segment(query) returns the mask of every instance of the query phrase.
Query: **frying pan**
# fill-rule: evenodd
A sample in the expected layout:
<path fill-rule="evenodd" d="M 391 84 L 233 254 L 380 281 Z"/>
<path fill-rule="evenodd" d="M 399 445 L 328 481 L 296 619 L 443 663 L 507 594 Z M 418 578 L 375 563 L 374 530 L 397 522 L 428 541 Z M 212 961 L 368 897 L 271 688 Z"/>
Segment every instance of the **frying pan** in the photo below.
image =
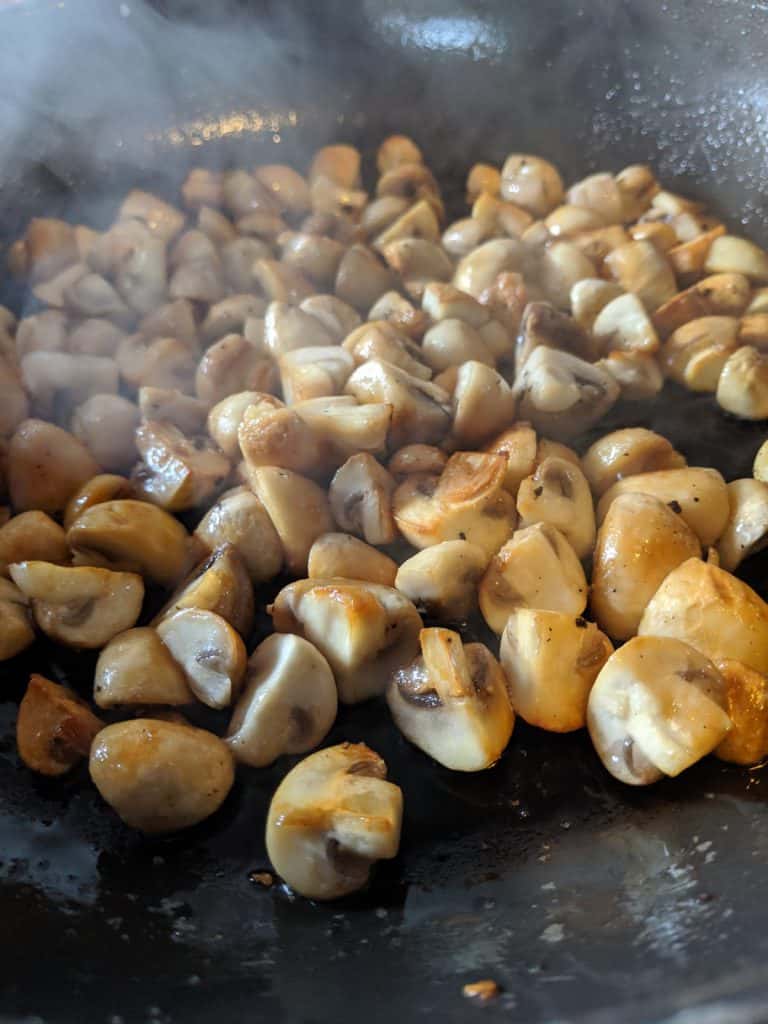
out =
<path fill-rule="evenodd" d="M 494 769 L 470 778 L 443 770 L 398 737 L 377 702 L 344 711 L 328 741 L 364 739 L 383 755 L 405 795 L 404 836 L 400 858 L 381 867 L 367 892 L 340 904 L 321 906 L 248 880 L 267 865 L 261 833 L 270 794 L 292 762 L 243 776 L 217 816 L 181 837 L 149 841 L 123 828 L 80 774 L 54 783 L 32 777 L 17 761 L 13 739 L 16 705 L 31 665 L 88 691 L 90 659 L 41 645 L 31 657 L 1 667 L 0 711 L 0 1022 L 294 1022 L 485 1021 L 725 1024 L 768 1020 L 768 912 L 764 895 L 768 834 L 763 775 L 707 760 L 672 782 L 637 791 L 616 784 L 601 769 L 584 735 L 552 736 L 518 725 L 509 750 Z M 190 166 L 306 160 L 314 147 L 337 138 L 358 143 L 367 153 L 391 130 L 412 134 L 457 197 L 466 168 L 478 159 L 500 162 L 509 150 L 537 152 L 555 161 L 571 180 L 593 169 L 650 161 L 668 185 L 710 200 L 739 230 L 768 243 L 768 8 L 764 2 L 608 0 L 478 0 L 462 3 L 431 0 L 234 4 L 0 0 L 0 230 L 9 241 L 35 211 L 106 224 L 124 190 L 137 183 L 170 195 Z M 725 419 L 710 400 L 669 389 L 658 403 L 618 408 L 603 427 L 641 423 L 667 434 L 693 463 L 715 465 L 729 478 L 746 475 L 765 430 Z M 482 1009 L 461 998 L 463 982 L 495 978 L 503 993 Z M 764 561 L 757 557 L 745 566 L 746 578 L 767 597 Z M 0 300 L 22 307 L 24 299 L 3 281 Z"/>

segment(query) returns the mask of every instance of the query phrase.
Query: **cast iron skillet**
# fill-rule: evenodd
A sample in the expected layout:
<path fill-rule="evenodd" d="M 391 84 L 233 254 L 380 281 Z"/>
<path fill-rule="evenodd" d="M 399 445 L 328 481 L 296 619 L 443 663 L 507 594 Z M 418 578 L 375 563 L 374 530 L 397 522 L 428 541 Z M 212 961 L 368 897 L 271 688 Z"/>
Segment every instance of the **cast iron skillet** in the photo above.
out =
<path fill-rule="evenodd" d="M 613 782 L 599 766 L 584 735 L 555 737 L 518 726 L 510 748 L 496 769 L 471 778 L 441 770 L 395 735 L 384 708 L 375 702 L 343 713 L 328 742 L 364 739 L 383 755 L 406 796 L 402 856 L 378 871 L 369 891 L 341 905 L 319 906 L 249 881 L 249 873 L 267 867 L 261 831 L 269 796 L 290 762 L 241 778 L 219 815 L 195 831 L 164 841 L 147 841 L 121 827 L 80 775 L 53 784 L 34 778 L 18 764 L 12 739 L 16 707 L 30 664 L 88 690 L 90 660 L 41 646 L 32 657 L 0 668 L 0 1022 L 280 1022 L 464 1020 L 607 1022 L 750 1022 L 768 1019 L 768 917 L 763 896 L 768 830 L 761 771 L 739 771 L 708 760 L 677 781 L 637 792 Z M 460 184 L 469 163 L 522 149 L 552 157 L 572 179 L 590 170 L 649 160 L 665 182 L 715 201 L 732 222 L 765 244 L 768 94 L 767 5 L 721 0 L 685 3 L 556 0 L 244 4 L 161 3 L 0 0 L 0 224 L 9 240 L 32 212 L 48 211 L 105 224 L 124 189 L 137 183 L 170 192 L 191 165 L 304 160 L 316 145 L 340 138 L 371 148 L 390 130 L 408 131 L 420 142 L 441 179 Z M 617 409 L 608 425 L 646 424 L 668 435 L 693 463 L 718 466 L 730 479 L 747 473 L 765 430 L 728 421 L 706 400 L 670 390 L 658 404 Z M 496 1003 L 479 1010 L 461 999 L 463 982 L 493 977 L 504 989 Z M 764 559 L 747 565 L 746 577 L 767 596 Z M 5 281 L 0 300 L 24 304 Z"/>

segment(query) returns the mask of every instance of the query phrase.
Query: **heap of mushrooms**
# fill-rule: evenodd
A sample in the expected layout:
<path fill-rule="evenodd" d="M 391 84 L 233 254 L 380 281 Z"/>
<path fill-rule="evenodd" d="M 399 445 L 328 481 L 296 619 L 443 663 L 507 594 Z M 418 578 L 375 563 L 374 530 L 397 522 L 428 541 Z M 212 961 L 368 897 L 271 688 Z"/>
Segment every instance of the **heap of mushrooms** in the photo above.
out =
<path fill-rule="evenodd" d="M 556 168 L 541 157 L 512 153 L 500 168 L 477 163 L 467 175 L 468 216 L 447 224 L 440 186 L 413 140 L 393 135 L 379 147 L 374 189 L 363 187 L 360 152 L 346 144 L 318 150 L 306 174 L 278 164 L 220 172 L 195 167 L 182 185 L 180 206 L 143 191 L 129 192 L 106 231 L 38 217 L 9 251 L 9 268 L 34 296 L 36 310 L 20 319 L 0 307 L 0 660 L 11 660 L 43 635 L 55 644 L 98 652 L 91 698 L 34 674 L 19 708 L 17 734 L 20 758 L 32 771 L 59 776 L 87 758 L 92 783 L 125 823 L 146 833 L 163 833 L 194 826 L 222 806 L 242 764 L 258 770 L 288 755 L 309 755 L 283 777 L 266 818 L 267 848 L 285 883 L 313 899 L 333 899 L 363 887 L 375 862 L 398 853 L 403 797 L 380 757 L 362 743 L 321 747 L 339 706 L 378 698 L 403 736 L 446 769 L 473 773 L 501 758 L 518 716 L 532 726 L 561 733 L 587 727 L 597 754 L 613 777 L 636 786 L 678 774 L 706 754 L 749 765 L 768 755 L 768 605 L 733 572 L 768 542 L 768 442 L 756 453 L 753 477 L 728 482 L 710 467 L 691 466 L 666 438 L 640 427 L 612 431 L 585 449 L 577 440 L 618 401 L 652 400 L 667 379 L 713 395 L 726 412 L 749 419 L 768 418 L 768 254 L 683 197 L 662 189 L 647 166 L 595 174 L 566 188 Z M 487 645 L 461 638 L 469 619 L 487 623 Z"/>

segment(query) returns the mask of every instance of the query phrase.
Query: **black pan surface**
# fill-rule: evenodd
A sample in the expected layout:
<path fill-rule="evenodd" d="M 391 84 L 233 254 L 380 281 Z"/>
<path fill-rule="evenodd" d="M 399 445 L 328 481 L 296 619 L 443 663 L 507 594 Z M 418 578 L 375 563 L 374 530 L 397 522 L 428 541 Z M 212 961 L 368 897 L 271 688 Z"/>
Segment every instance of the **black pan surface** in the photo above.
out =
<path fill-rule="evenodd" d="M 268 798 L 291 760 L 264 772 L 244 773 L 221 811 L 202 827 L 173 839 L 146 841 L 119 825 L 81 774 L 50 784 L 20 767 L 12 738 L 17 703 L 31 665 L 88 690 L 89 658 L 41 646 L 30 658 L 0 667 L 0 1022 L 283 1022 L 465 1020 L 547 1022 L 719 1024 L 768 1020 L 768 917 L 763 896 L 768 840 L 764 774 L 706 761 L 678 780 L 637 792 L 612 781 L 600 767 L 585 735 L 547 736 L 518 723 L 511 747 L 493 771 L 468 778 L 439 768 L 397 736 L 379 702 L 344 711 L 328 741 L 365 740 L 383 755 L 406 797 L 402 855 L 379 870 L 368 892 L 338 905 L 319 906 L 249 880 L 267 866 L 262 835 Z M 715 200 L 734 224 L 766 243 L 768 78 L 765 4 L 728 1 L 665 5 L 600 1 L 586 6 L 554 2 L 225 4 L 203 9 L 193 3 L 27 3 L 0 4 L 0 225 L 10 240 L 33 211 L 46 210 L 106 223 L 123 189 L 136 181 L 167 192 L 194 163 L 304 160 L 315 145 L 340 137 L 370 148 L 392 129 L 414 134 L 440 176 L 459 185 L 469 163 L 524 148 L 556 159 L 569 177 L 638 160 L 650 160 L 669 183 Z M 709 400 L 669 388 L 658 404 L 617 408 L 602 428 L 641 423 L 668 435 L 692 463 L 716 466 L 730 479 L 746 474 L 767 430 L 726 420 Z M 480 1009 L 462 999 L 461 984 L 487 976 L 502 985 L 500 998 Z M 764 557 L 746 564 L 744 575 L 768 599 Z M 0 301 L 24 302 L 0 279 Z"/>

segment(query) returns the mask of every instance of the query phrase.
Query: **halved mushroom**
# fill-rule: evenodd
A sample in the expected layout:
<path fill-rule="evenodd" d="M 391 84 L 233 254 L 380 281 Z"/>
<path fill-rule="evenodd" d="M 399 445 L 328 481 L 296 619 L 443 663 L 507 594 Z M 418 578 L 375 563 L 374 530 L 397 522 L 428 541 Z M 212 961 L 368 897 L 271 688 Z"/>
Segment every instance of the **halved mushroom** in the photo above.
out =
<path fill-rule="evenodd" d="M 508 743 L 514 727 L 514 714 L 507 695 L 505 675 L 497 661 L 484 645 L 477 643 L 463 644 L 459 634 L 444 628 L 423 629 L 420 634 L 421 656 L 395 673 L 387 690 L 387 701 L 396 724 L 405 737 L 445 767 L 459 771 L 478 771 L 488 768 L 498 760 Z"/>
<path fill-rule="evenodd" d="M 745 312 L 750 315 L 768 313 L 768 287 L 762 287 L 754 290 L 754 292 L 750 292 L 748 298 L 748 305 Z M 742 312 L 742 309 L 737 312 Z"/>
<path fill-rule="evenodd" d="M 419 238 L 407 237 L 388 242 L 382 249 L 382 254 L 387 263 L 400 277 L 403 281 L 407 292 L 419 299 L 427 283 L 434 280 L 447 281 L 453 273 L 453 263 L 440 244 Z"/>
<path fill-rule="evenodd" d="M 38 510 L 29 510 L 10 518 L 4 525 L 0 526 L 0 576 L 8 576 L 8 567 L 11 563 L 27 560 L 37 560 L 61 564 L 68 563 L 70 555 L 66 535 L 60 525 L 46 514 Z"/>
<path fill-rule="evenodd" d="M 265 356 L 259 347 L 240 335 L 230 334 L 217 341 L 206 350 L 198 365 L 195 377 L 195 390 L 200 399 L 212 405 L 241 390 L 254 390 L 267 392 L 273 389 L 277 381 L 276 367 L 273 361 Z"/>
<path fill-rule="evenodd" d="M 753 243 L 745 239 L 730 235 L 722 235 L 713 240 L 706 257 L 705 268 L 708 273 L 737 273 L 742 274 L 751 280 L 760 283 L 768 283 L 768 253 Z"/>
<path fill-rule="evenodd" d="M 649 315 L 637 296 L 633 294 L 625 294 L 611 300 L 598 314 L 592 326 L 593 335 L 600 343 L 604 351 L 614 350 L 649 353 L 653 353 L 659 350 L 659 339 Z"/>
<path fill-rule="evenodd" d="M 717 546 L 720 567 L 733 572 L 743 560 L 760 551 L 768 544 L 768 484 L 760 480 L 747 478 L 734 480 L 727 485 L 730 508 L 730 514 L 726 527 L 719 540 Z"/>
<path fill-rule="evenodd" d="M 194 557 L 189 535 L 181 523 L 167 512 L 150 503 L 126 499 L 102 501 L 82 510 L 70 526 L 66 537 L 76 565 L 87 565 L 140 574 L 152 582 L 164 587 L 172 586 L 187 572 Z"/>
<path fill-rule="evenodd" d="M 39 675 L 33 674 L 20 704 L 16 728 L 16 737 L 19 756 L 26 766 L 36 772 L 49 776 L 58 776 L 67 772 L 79 761 L 88 756 L 93 741 L 104 725 L 74 692 Z"/>
<path fill-rule="evenodd" d="M 0 577 L 0 663 L 14 657 L 33 643 L 35 636 L 27 600 L 20 589 L 7 579 Z"/>
<path fill-rule="evenodd" d="M 613 277 L 626 292 L 634 292 L 649 312 L 653 312 L 674 296 L 678 290 L 674 272 L 668 259 L 649 241 L 631 241 L 612 250 L 606 257 L 604 262 Z"/>
<path fill-rule="evenodd" d="M 736 273 L 723 273 L 708 276 L 670 299 L 653 313 L 654 323 L 662 337 L 665 338 L 690 321 L 712 316 L 740 317 L 747 308 L 751 293 L 750 282 L 746 276 Z"/>
<path fill-rule="evenodd" d="M 209 409 L 208 404 L 195 397 L 183 393 L 177 389 L 146 386 L 139 388 L 138 403 L 141 419 L 166 421 L 171 423 L 184 433 L 193 435 L 201 432 L 205 426 Z"/>
<path fill-rule="evenodd" d="M 278 361 L 282 394 L 289 405 L 310 399 L 340 394 L 355 365 L 353 357 L 345 350 L 337 345 L 313 347 L 295 349 L 281 356 Z"/>
<path fill-rule="evenodd" d="M 393 560 L 375 548 L 353 536 L 343 533 L 326 533 L 316 539 L 309 552 L 307 574 L 309 578 L 322 578 L 337 577 L 367 581 L 394 588 L 398 566 Z"/>
<path fill-rule="evenodd" d="M 458 289 L 478 299 L 489 289 L 493 287 L 500 274 L 510 271 L 521 271 L 526 257 L 526 248 L 519 239 L 493 239 L 478 246 L 460 260 L 452 277 L 452 283 Z"/>
<path fill-rule="evenodd" d="M 587 720 L 590 735 L 596 751 L 609 773 L 628 785 L 648 785 L 666 776 L 676 776 L 717 747 L 732 726 L 727 711 L 724 679 L 712 662 L 686 643 L 664 636 L 634 637 L 613 653 L 601 671 L 590 692 Z"/>
<path fill-rule="evenodd" d="M 262 767 L 270 764 L 283 754 L 301 754 L 319 745 L 333 724 L 337 710 L 337 691 L 332 671 L 322 654 L 309 642 L 294 634 L 272 634 L 255 649 L 248 662 L 244 691 L 238 701 L 228 728 L 226 742 L 237 761 L 255 767 Z"/>
<path fill-rule="evenodd" d="M 554 165 L 539 157 L 526 154 L 509 154 L 501 170 L 500 191 L 502 198 L 515 203 L 537 217 L 543 217 L 563 201 L 564 189 L 562 179 Z"/>
<path fill-rule="evenodd" d="M 594 340 L 573 318 L 555 308 L 548 302 L 530 302 L 523 312 L 515 355 L 515 367 L 518 374 L 534 350 L 540 346 L 567 351 L 581 359 L 591 362 L 598 357 L 599 349 Z"/>
<path fill-rule="evenodd" d="M 26 355 L 21 361 L 20 365 L 23 382 L 35 410 L 42 416 L 52 419 L 55 415 L 80 404 L 94 394 L 114 394 L 118 391 L 119 374 L 116 362 L 110 358 L 95 356 L 77 355 L 61 352 L 56 353 L 37 351 Z"/>
<path fill-rule="evenodd" d="M 257 583 L 271 579 L 279 572 L 283 559 L 283 551 L 280 539 L 260 499 L 246 487 L 238 487 L 224 493 L 205 515 L 195 530 L 195 537 L 203 543 L 208 550 L 214 551 L 229 541 L 239 552 L 252 582 Z"/>
<path fill-rule="evenodd" d="M 586 207 L 568 202 L 558 206 L 544 219 L 544 223 L 550 235 L 557 238 L 565 238 L 577 236 L 583 232 L 601 228 L 607 223 L 600 215 Z"/>
<path fill-rule="evenodd" d="M 477 585 L 485 570 L 488 560 L 487 553 L 477 545 L 460 539 L 446 541 L 432 545 L 410 557 L 400 565 L 393 585 L 426 614 L 441 621 L 464 621 L 477 606 Z"/>
<path fill-rule="evenodd" d="M 135 498 L 134 486 L 125 477 L 111 474 L 99 474 L 88 481 L 79 488 L 68 502 L 63 517 L 63 525 L 65 530 L 69 530 L 76 519 L 90 508 L 103 502 Z"/>
<path fill-rule="evenodd" d="M 260 466 L 276 466 L 315 476 L 322 476 L 327 469 L 328 455 L 324 445 L 298 413 L 292 408 L 275 408 L 266 402 L 246 407 L 238 427 L 238 440 L 240 449 L 249 471 Z"/>
<path fill-rule="evenodd" d="M 92 747 L 89 766 L 91 778 L 103 798 L 129 826 L 151 834 L 166 833 L 193 826 L 213 814 L 224 801 L 234 781 L 233 759 L 226 745 L 212 733 L 186 724 L 149 718 L 140 718 L 114 724 L 103 729 Z"/>
<path fill-rule="evenodd" d="M 458 445 L 473 448 L 481 444 L 513 421 L 515 416 L 516 398 L 512 389 L 498 372 L 489 366 L 477 361 L 467 361 L 458 368 L 456 383 L 452 394 L 453 416 L 452 438 Z"/>
<path fill-rule="evenodd" d="M 762 312 L 743 316 L 740 321 L 739 328 L 739 341 L 745 345 L 754 347 L 762 352 L 768 351 L 768 312 Z"/>
<path fill-rule="evenodd" d="M 543 460 L 532 475 L 521 482 L 517 496 L 517 510 L 520 516 L 521 527 L 542 522 L 558 528 L 570 543 L 579 558 L 584 559 L 591 553 L 595 540 L 595 520 L 592 496 L 586 478 L 579 467 L 562 458 L 551 456 Z"/>
<path fill-rule="evenodd" d="M 503 631 L 500 650 L 501 663 L 507 678 L 509 698 L 515 711 L 530 724 L 550 731 L 562 733 L 581 729 L 586 723 L 588 698 L 594 681 L 613 650 L 611 642 L 595 625 L 580 617 L 557 611 L 518 607 L 510 613 Z"/>
<path fill-rule="evenodd" d="M 165 299 L 167 280 L 166 245 L 163 239 L 149 235 L 140 244 L 130 247 L 114 268 L 114 278 L 117 291 L 130 309 L 139 314 L 149 313 Z"/>
<path fill-rule="evenodd" d="M 157 387 L 187 391 L 192 389 L 197 361 L 197 350 L 190 347 L 189 343 L 173 337 L 163 337 L 148 341 L 141 335 L 133 335 L 125 338 L 119 345 L 116 355 L 116 360 L 122 379 L 129 387 L 137 390 L 148 385 Z"/>
<path fill-rule="evenodd" d="M 536 433 L 528 422 L 517 422 L 486 445 L 485 450 L 490 453 L 502 455 L 506 460 L 505 487 L 512 495 L 516 495 L 521 481 L 534 472 L 537 462 L 537 440 Z"/>
<path fill-rule="evenodd" d="M 409 374 L 424 380 L 429 380 L 432 371 L 426 364 L 426 355 L 417 344 L 387 321 L 366 323 L 355 329 L 344 340 L 342 348 L 351 355 L 357 365 L 376 359 L 397 366 Z"/>
<path fill-rule="evenodd" d="M 619 385 L 622 398 L 628 401 L 641 401 L 655 397 L 663 388 L 664 380 L 658 360 L 654 356 L 632 351 L 611 351 L 603 358 L 597 361 L 595 365 L 613 377 Z"/>
<path fill-rule="evenodd" d="M 411 206 L 398 217 L 388 224 L 373 242 L 374 247 L 382 251 L 392 242 L 403 239 L 419 239 L 434 243 L 438 243 L 440 239 L 440 222 L 432 204 L 426 199 L 422 199 Z"/>
<path fill-rule="evenodd" d="M 294 890 L 312 899 L 329 900 L 347 895 L 363 887 L 368 880 L 372 866 L 378 859 L 392 859 L 398 852 L 402 817 L 402 792 L 397 786 L 386 781 L 386 765 L 380 757 L 363 744 L 344 743 L 317 752 L 304 759 L 287 774 L 273 796 L 267 817 L 266 834 L 267 851 L 275 870 Z"/>
<path fill-rule="evenodd" d="M 723 659 L 715 663 L 725 683 L 726 709 L 732 724 L 732 728 L 714 751 L 715 756 L 724 761 L 747 766 L 756 765 L 763 761 L 768 753 L 768 678 L 738 661 Z"/>
<path fill-rule="evenodd" d="M 554 437 L 571 436 L 589 427 L 603 416 L 619 397 L 619 386 L 614 378 L 604 370 L 564 352 L 540 346 L 534 350 L 515 381 L 514 390 L 518 398 L 519 414 L 543 433 Z"/>
<path fill-rule="evenodd" d="M 352 454 L 363 452 L 379 453 L 385 450 L 392 414 L 391 406 L 385 402 L 376 402 L 357 404 L 352 396 L 344 395 L 303 401 L 292 407 L 311 429 L 315 435 L 328 449 L 328 459 L 335 465 L 343 461 Z"/>
<path fill-rule="evenodd" d="M 184 215 L 177 209 L 154 194 L 134 189 L 125 198 L 119 212 L 119 221 L 135 219 L 144 223 L 152 233 L 166 242 L 171 241 L 183 227 L 185 220 Z"/>
<path fill-rule="evenodd" d="M 361 319 L 358 313 L 352 306 L 333 295 L 327 294 L 310 295 L 300 303 L 299 309 L 317 319 L 336 342 L 341 342 L 353 330 L 360 325 Z M 369 319 L 379 319 L 371 313 Z"/>
<path fill-rule="evenodd" d="M 134 403 L 119 395 L 98 393 L 91 396 L 75 409 L 70 423 L 72 434 L 84 443 L 99 464 L 106 470 L 117 472 L 128 470 L 138 458 L 134 438 L 134 432 L 140 421 L 140 410 Z"/>
<path fill-rule="evenodd" d="M 454 319 L 462 321 L 475 328 L 480 328 L 489 321 L 490 314 L 487 308 L 479 303 L 474 297 L 450 284 L 436 281 L 426 285 L 422 298 L 422 310 L 436 323 L 445 320 Z"/>
<path fill-rule="evenodd" d="M 357 368 L 348 379 L 345 390 L 360 402 L 382 402 L 392 405 L 390 442 L 393 447 L 399 447 L 406 443 L 420 441 L 426 443 L 438 441 L 447 433 L 450 423 L 447 407 L 448 396 L 441 388 L 416 378 L 395 366 L 379 360 L 370 360 Z"/>
<path fill-rule="evenodd" d="M 671 507 L 693 529 L 704 547 L 715 544 L 725 528 L 730 512 L 727 488 L 720 473 L 712 468 L 687 467 L 677 469 L 661 470 L 636 474 L 616 481 L 601 497 L 597 507 L 598 524 L 602 523 L 612 502 L 620 493 L 641 493 L 653 495 Z"/>
<path fill-rule="evenodd" d="M 587 278 L 574 283 L 570 295 L 570 305 L 573 317 L 584 330 L 591 330 L 596 318 L 607 305 L 624 294 L 623 290 L 617 284 L 597 278 Z"/>
<path fill-rule="evenodd" d="M 674 637 L 691 645 L 713 660 L 729 658 L 741 661 L 758 672 L 768 675 L 768 606 L 746 583 L 713 564 L 692 557 L 668 574 L 645 609 L 638 631 L 639 636 Z"/>
<path fill-rule="evenodd" d="M 248 472 L 250 484 L 266 510 L 282 545 L 286 570 L 296 576 L 306 573 L 308 555 L 314 541 L 321 535 L 333 531 L 334 525 L 330 508 L 325 492 L 313 482 L 288 470 L 263 465 Z"/>
<path fill-rule="evenodd" d="M 471 214 L 472 218 L 482 224 L 488 236 L 500 235 L 510 237 L 521 237 L 531 225 L 533 221 L 532 215 L 516 204 L 502 200 L 487 193 L 482 193 L 473 201 Z"/>
<path fill-rule="evenodd" d="M 271 302 L 267 308 L 264 320 L 264 343 L 268 352 L 275 358 L 295 349 L 316 346 L 326 347 L 334 344 L 336 340 L 319 319 L 308 312 L 283 302 Z"/>
<path fill-rule="evenodd" d="M 207 420 L 207 428 L 210 435 L 228 457 L 233 458 L 239 454 L 238 430 L 246 410 L 252 406 L 276 409 L 283 408 L 283 402 L 271 394 L 255 391 L 241 391 L 224 398 L 210 409 Z"/>
<path fill-rule="evenodd" d="M 175 511 L 196 507 L 212 497 L 226 479 L 230 471 L 230 463 L 208 440 L 200 437 L 191 439 L 169 423 L 146 421 L 136 429 L 137 448 L 143 460 L 134 471 L 133 478 L 139 493 L 148 500 L 169 510 Z"/>
<path fill-rule="evenodd" d="M 739 322 L 735 317 L 709 316 L 690 321 L 674 331 L 665 344 L 662 355 L 662 362 L 669 377 L 696 390 L 715 392 L 718 385 L 718 378 L 729 357 L 739 345 L 738 332 Z"/>
<path fill-rule="evenodd" d="M 246 320 L 252 317 L 263 317 L 267 308 L 267 304 L 263 298 L 247 293 L 230 295 L 211 305 L 200 327 L 201 336 L 206 342 L 211 343 L 226 335 L 233 333 L 242 334 Z"/>
<path fill-rule="evenodd" d="M 380 296 L 391 289 L 395 282 L 391 271 L 383 264 L 372 250 L 360 244 L 355 244 L 348 248 L 341 259 L 335 281 L 334 290 L 336 296 L 360 312 L 366 312 Z"/>
<path fill-rule="evenodd" d="M 768 418 L 768 355 L 751 346 L 746 345 L 729 354 L 723 366 L 716 384 L 716 399 L 721 408 L 743 419 L 756 420 Z"/>
<path fill-rule="evenodd" d="M 100 653 L 96 666 L 94 680 L 94 701 L 100 708 L 152 705 L 178 706 L 193 703 L 194 697 L 187 683 L 184 673 L 154 629 L 146 627 L 137 627 L 116 635 Z"/>
<path fill-rule="evenodd" d="M 191 608 L 212 611 L 225 620 L 243 636 L 247 636 L 253 627 L 255 612 L 253 589 L 242 557 L 235 545 L 225 542 L 189 573 L 156 616 L 154 622 L 162 622 L 179 610 Z"/>
<path fill-rule="evenodd" d="M 255 178 L 270 191 L 282 211 L 298 216 L 310 210 L 310 192 L 306 181 L 300 174 L 288 165 L 278 164 L 256 166 L 254 173 Z"/>
<path fill-rule="evenodd" d="M 410 475 L 416 474 L 439 475 L 443 471 L 448 457 L 442 449 L 433 446 L 420 444 L 405 445 L 396 451 L 389 461 L 388 466 L 389 471 L 398 481 Z"/>
<path fill-rule="evenodd" d="M 647 165 L 629 165 L 617 174 L 615 179 L 622 198 L 623 220 L 628 221 L 637 220 L 648 208 L 659 187 L 652 170 Z"/>
<path fill-rule="evenodd" d="M 36 419 L 27 419 L 19 425 L 10 442 L 8 452 L 8 487 L 12 504 L 17 511 L 36 509 L 53 514 L 62 511 L 73 494 L 81 485 L 99 473 L 99 466 L 83 443 L 66 431 L 51 423 Z"/>
<path fill-rule="evenodd" d="M 491 366 L 495 366 L 495 359 L 476 330 L 464 320 L 453 318 L 441 320 L 426 331 L 421 346 L 424 358 L 433 371 L 439 372 L 451 366 L 459 366 L 470 359 Z"/>
<path fill-rule="evenodd" d="M 578 281 L 589 278 L 594 278 L 597 274 L 595 263 L 575 243 L 568 241 L 558 241 L 540 251 L 535 265 L 541 288 L 552 303 L 563 311 L 569 307 L 571 290 Z"/>
<path fill-rule="evenodd" d="M 63 290 L 63 304 L 73 312 L 85 317 L 114 317 L 132 319 L 132 312 L 118 292 L 105 278 L 98 274 L 86 272 L 67 283 Z M 46 296 L 41 295 L 41 285 L 36 291 L 37 297 L 46 302 Z M 53 282 L 49 282 L 48 287 L 52 286 Z M 51 304 L 59 304 L 52 300 Z"/>
<path fill-rule="evenodd" d="M 30 602 L 37 626 L 51 639 L 76 648 L 100 648 L 117 634 L 133 627 L 140 613 L 144 594 L 142 578 L 136 574 L 91 567 L 64 567 L 41 561 L 23 561 L 10 565 L 9 570 L 12 580 Z"/>
<path fill-rule="evenodd" d="M 483 243 L 487 241 L 494 232 L 487 221 L 481 221 L 470 216 L 461 218 L 449 224 L 441 236 L 441 243 L 446 252 L 456 258 L 466 257 Z"/>
<path fill-rule="evenodd" d="M 613 501 L 599 530 L 594 555 L 590 604 L 597 623 L 616 641 L 626 640 L 637 632 L 644 610 L 667 574 L 688 559 L 701 557 L 701 545 L 697 537 L 681 516 L 655 496 L 639 493 L 623 493 Z"/>
<path fill-rule="evenodd" d="M 197 698 L 210 707 L 219 709 L 229 706 L 239 694 L 245 675 L 247 654 L 241 637 L 225 619 L 209 609 L 186 607 L 162 619 L 157 626 L 157 633 L 183 671 L 190 689 Z"/>
<path fill-rule="evenodd" d="M 586 607 L 588 586 L 582 565 L 571 544 L 557 528 L 548 523 L 540 522 L 516 531 L 492 558 L 479 584 L 478 595 L 480 609 L 487 624 L 496 634 L 501 634 L 509 616 L 516 608 L 523 607 L 561 612 L 571 616 L 580 616 Z"/>
<path fill-rule="evenodd" d="M 331 578 L 298 580 L 279 591 L 271 610 L 275 631 L 295 633 L 311 641 L 328 660 L 336 678 L 340 700 L 344 703 L 356 703 L 382 693 L 393 671 L 413 659 L 417 650 L 421 619 L 413 604 L 395 589 L 367 582 Z"/>
<path fill-rule="evenodd" d="M 624 201 L 621 189 L 617 180 L 608 173 L 602 172 L 590 175 L 572 185 L 568 190 L 566 198 L 568 203 L 594 212 L 604 224 L 618 224 L 624 219 Z"/>
<path fill-rule="evenodd" d="M 451 456 L 440 476 L 410 475 L 398 486 L 393 496 L 393 512 L 398 528 L 409 543 L 420 549 L 447 540 L 459 539 L 468 540 L 482 548 L 490 558 L 512 534 L 516 521 L 513 497 L 504 489 L 505 461 L 502 456 L 476 452 L 460 453 Z"/>
<path fill-rule="evenodd" d="M 359 453 L 349 458 L 337 471 L 329 487 L 329 499 L 331 510 L 339 526 L 346 531 L 361 537 L 369 544 L 380 545 L 391 543 L 395 539 L 396 531 L 392 513 L 392 494 L 396 486 L 394 480 L 383 466 L 367 453 Z"/>
<path fill-rule="evenodd" d="M 366 239 L 371 239 L 380 235 L 387 227 L 393 223 L 411 207 L 412 203 L 405 197 L 388 195 L 373 199 L 362 211 L 360 222 L 360 227 Z"/>
<path fill-rule="evenodd" d="M 581 459 L 582 469 L 596 497 L 600 497 L 618 480 L 640 473 L 685 467 L 685 459 L 672 445 L 668 439 L 646 428 L 636 427 L 612 431 L 593 443 Z"/>
<path fill-rule="evenodd" d="M 562 459 L 580 469 L 582 468 L 580 459 L 576 451 L 568 446 L 561 442 L 552 440 L 548 438 L 542 437 L 538 440 L 536 451 L 535 469 L 546 459 L 552 457 Z"/>

